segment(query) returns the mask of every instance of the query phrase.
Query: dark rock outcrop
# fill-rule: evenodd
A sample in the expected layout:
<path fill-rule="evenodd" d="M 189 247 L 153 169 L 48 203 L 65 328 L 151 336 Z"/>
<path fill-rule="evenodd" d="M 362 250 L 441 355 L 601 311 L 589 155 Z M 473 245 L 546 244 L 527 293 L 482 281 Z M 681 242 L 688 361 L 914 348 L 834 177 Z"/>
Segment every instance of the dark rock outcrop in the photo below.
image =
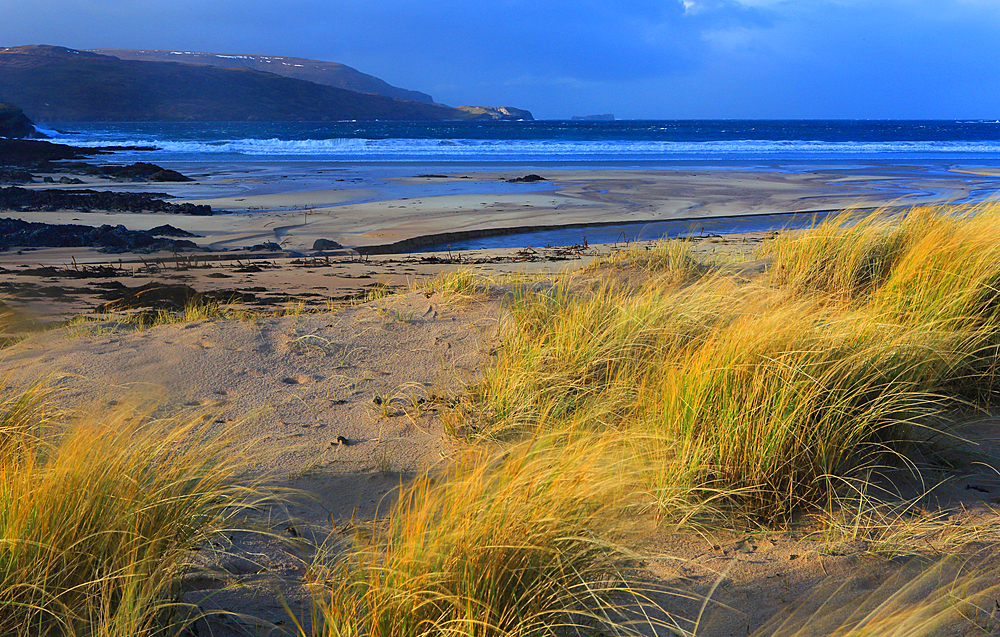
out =
<path fill-rule="evenodd" d="M 337 242 L 327 239 L 322 238 L 315 240 L 312 249 L 314 251 L 334 250 L 343 248 L 343 246 Z"/>
<path fill-rule="evenodd" d="M 184 182 L 192 180 L 176 171 L 165 169 L 155 164 L 144 162 L 137 162 L 126 166 L 106 165 L 92 166 L 84 163 L 81 168 L 88 174 L 109 177 L 119 181 L 128 181 L 137 182 L 146 181 L 169 182 Z"/>
<path fill-rule="evenodd" d="M 77 210 L 83 212 L 95 210 L 130 212 L 158 212 L 204 216 L 213 214 L 210 206 L 186 203 L 176 204 L 157 199 L 153 194 L 143 193 L 104 192 L 90 190 L 31 190 L 13 186 L 0 189 L 0 210 L 29 211 Z"/>
<path fill-rule="evenodd" d="M 148 232 L 152 235 L 158 236 L 179 237 L 195 237 L 199 235 L 180 229 L 168 224 L 164 224 L 150 229 Z"/>
<path fill-rule="evenodd" d="M 148 181 L 163 182 L 183 182 L 192 181 L 192 179 L 187 177 L 176 171 L 169 169 L 161 169 L 148 177 Z"/>
<path fill-rule="evenodd" d="M 36 130 L 32 121 L 25 116 L 22 109 L 16 105 L 4 102 L 0 102 L 0 137 L 11 138 L 40 137 L 47 137 Z"/>
<path fill-rule="evenodd" d="M 506 180 L 506 183 L 534 183 L 540 181 L 546 181 L 546 178 L 536 174 L 529 174 L 522 177 L 519 177 Z"/>
<path fill-rule="evenodd" d="M 80 148 L 43 141 L 38 141 L 19 139 L 8 139 L 0 138 L 0 165 L 21 167 L 36 168 L 52 161 L 80 159 L 105 152 L 101 149 L 89 148 Z"/>
<path fill-rule="evenodd" d="M 5 168 L 0 170 L 0 184 L 18 184 L 35 183 L 33 175 L 26 171 L 14 168 Z"/>
<path fill-rule="evenodd" d="M 129 230 L 122 225 L 112 226 L 108 224 L 96 227 L 73 224 L 52 224 L 28 222 L 18 219 L 0 218 L 0 252 L 15 248 L 66 247 L 96 247 L 106 253 L 170 251 L 177 252 L 184 250 L 201 250 L 196 244 L 187 240 L 167 239 L 156 237 L 152 231 L 137 231 Z"/>
<path fill-rule="evenodd" d="M 113 179 L 117 181 L 140 182 L 150 181 L 157 182 L 184 182 L 193 180 L 174 170 L 165 169 L 155 164 L 144 162 L 137 162 L 126 166 L 116 165 L 96 165 L 83 162 L 66 162 L 58 165 L 45 165 L 44 168 L 57 172 L 89 175 Z"/>

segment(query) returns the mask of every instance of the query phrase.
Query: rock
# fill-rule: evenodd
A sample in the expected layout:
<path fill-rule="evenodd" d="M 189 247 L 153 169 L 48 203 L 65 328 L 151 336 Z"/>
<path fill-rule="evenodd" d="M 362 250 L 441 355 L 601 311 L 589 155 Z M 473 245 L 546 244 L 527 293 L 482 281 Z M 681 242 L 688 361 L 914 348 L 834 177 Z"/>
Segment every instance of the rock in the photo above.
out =
<path fill-rule="evenodd" d="M 0 169 L 0 183 L 5 184 L 17 184 L 34 183 L 34 178 L 32 174 L 26 171 L 18 169 Z"/>
<path fill-rule="evenodd" d="M 102 175 L 108 176 L 121 181 L 152 181 L 175 182 L 192 181 L 174 170 L 168 170 L 154 164 L 146 162 L 137 162 L 126 166 L 109 165 L 96 167 Z"/>
<path fill-rule="evenodd" d="M 59 178 L 59 184 L 65 184 L 77 185 L 85 183 L 81 179 L 77 178 L 71 178 L 64 176 Z"/>
<path fill-rule="evenodd" d="M 7 188 L 0 188 L 0 210 L 37 211 L 77 210 L 81 211 L 102 210 L 121 212 L 160 212 L 203 216 L 213 214 L 210 206 L 187 203 L 177 204 L 166 202 L 149 193 L 102 192 L 91 190 L 69 190 L 49 189 L 31 190 L 12 186 Z M 62 181 L 70 178 L 62 177 L 59 183 L 80 183 L 71 181 Z"/>
<path fill-rule="evenodd" d="M 506 180 L 507 183 L 532 183 L 540 181 L 544 181 L 547 179 L 536 174 L 528 174 L 528 175 L 521 177 Z"/>
<path fill-rule="evenodd" d="M 149 176 L 149 181 L 164 182 L 186 182 L 193 180 L 176 171 L 167 169 L 162 169 Z"/>
<path fill-rule="evenodd" d="M 13 138 L 38 137 L 47 137 L 36 131 L 33 122 L 25 116 L 22 109 L 16 105 L 4 102 L 0 102 L 0 137 Z"/>
<path fill-rule="evenodd" d="M 85 149 L 43 141 L 20 139 L 10 139 L 0 138 L 0 161 L 3 165 L 25 167 L 37 167 L 50 161 L 76 159 L 102 153 L 100 149 Z"/>
<path fill-rule="evenodd" d="M 333 250 L 343 248 L 343 246 L 337 242 L 328 239 L 321 238 L 314 241 L 312 248 L 313 251 Z"/>
<path fill-rule="evenodd" d="M 164 224 L 150 229 L 149 234 L 158 236 L 181 237 L 192 237 L 199 236 L 168 224 Z"/>
<path fill-rule="evenodd" d="M 280 245 L 274 242 L 264 242 L 266 243 L 251 245 L 253 246 L 245 246 L 243 250 L 252 251 L 269 251 L 273 252 L 282 251 L 282 249 Z"/>
<path fill-rule="evenodd" d="M 7 250 L 13 247 L 26 248 L 51 247 L 96 247 L 106 253 L 167 251 L 196 250 L 201 249 L 189 240 L 159 238 L 150 232 L 129 230 L 121 225 L 116 226 L 104 225 L 96 227 L 73 224 L 51 224 L 26 222 L 19 219 L 0 218 L 0 251 Z"/>
<path fill-rule="evenodd" d="M 54 179 L 52 177 L 48 176 L 44 176 L 43 178 L 43 182 L 46 183 L 51 183 L 49 184 L 55 183 Z"/>
<path fill-rule="evenodd" d="M 496 107 L 482 106 L 458 106 L 457 110 L 467 113 L 471 119 L 504 120 L 527 120 L 531 121 L 534 119 L 530 111 L 507 106 Z"/>

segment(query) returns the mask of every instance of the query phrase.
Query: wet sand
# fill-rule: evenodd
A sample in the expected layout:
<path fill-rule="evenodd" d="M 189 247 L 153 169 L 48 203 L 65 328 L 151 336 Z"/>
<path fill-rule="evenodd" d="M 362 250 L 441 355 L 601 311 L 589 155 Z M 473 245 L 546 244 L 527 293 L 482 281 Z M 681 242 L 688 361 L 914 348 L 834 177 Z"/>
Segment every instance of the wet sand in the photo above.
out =
<path fill-rule="evenodd" d="M 631 167 L 577 168 L 533 166 L 497 167 L 398 164 L 350 166 L 327 163 L 173 164 L 168 166 L 196 179 L 186 183 L 125 183 L 87 176 L 83 185 L 34 184 L 31 188 L 91 189 L 167 193 L 176 201 L 211 205 L 217 214 L 204 217 L 164 214 L 93 211 L 8 212 L 0 214 L 35 222 L 122 225 L 136 231 L 169 224 L 197 235 L 191 239 L 204 250 L 184 253 L 104 254 L 90 248 L 55 248 L 0 252 L 0 293 L 5 304 L 43 321 L 89 311 L 108 298 L 100 279 L 80 277 L 68 271 L 100 263 L 118 272 L 111 278 L 130 288 L 153 281 L 187 285 L 199 291 L 253 295 L 265 306 L 298 301 L 316 305 L 363 294 L 372 285 L 406 286 L 449 268 L 478 263 L 490 273 L 577 267 L 589 256 L 616 246 L 592 246 L 571 256 L 543 253 L 524 258 L 519 234 L 505 236 L 502 249 L 458 253 L 440 245 L 440 252 L 375 256 L 362 254 L 400 241 L 413 241 L 407 251 L 428 243 L 448 243 L 464 236 L 542 227 L 555 228 L 553 245 L 559 245 L 559 227 L 615 223 L 643 223 L 680 219 L 691 220 L 692 228 L 710 218 L 975 201 L 990 198 L 1000 187 L 1000 175 L 984 166 L 894 165 L 691 166 L 649 169 Z M 321 252 L 321 261 L 312 260 L 314 243 L 322 238 L 344 247 Z M 545 179 L 534 183 L 509 183 L 507 179 L 538 173 Z M 272 251 L 247 249 L 269 243 L 280 249 Z M 46 266 L 63 270 L 69 277 L 38 268 Z M 252 261 L 265 264 L 251 272 L 245 266 Z"/>

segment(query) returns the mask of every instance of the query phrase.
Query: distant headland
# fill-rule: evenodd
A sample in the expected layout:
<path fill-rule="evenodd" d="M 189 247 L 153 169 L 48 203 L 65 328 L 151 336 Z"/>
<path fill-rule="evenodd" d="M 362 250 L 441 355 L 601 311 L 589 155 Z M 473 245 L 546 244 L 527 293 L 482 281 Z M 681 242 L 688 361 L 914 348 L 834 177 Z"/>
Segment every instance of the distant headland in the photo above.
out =
<path fill-rule="evenodd" d="M 242 56 L 196 53 L 174 55 L 164 51 L 116 51 L 121 57 L 55 46 L 37 45 L 0 48 L 0 100 L 16 104 L 35 122 L 309 121 L 376 120 L 415 121 L 533 119 L 529 111 L 510 107 L 452 107 L 432 102 L 429 95 L 398 88 L 344 65 L 300 59 L 250 55 Z"/>

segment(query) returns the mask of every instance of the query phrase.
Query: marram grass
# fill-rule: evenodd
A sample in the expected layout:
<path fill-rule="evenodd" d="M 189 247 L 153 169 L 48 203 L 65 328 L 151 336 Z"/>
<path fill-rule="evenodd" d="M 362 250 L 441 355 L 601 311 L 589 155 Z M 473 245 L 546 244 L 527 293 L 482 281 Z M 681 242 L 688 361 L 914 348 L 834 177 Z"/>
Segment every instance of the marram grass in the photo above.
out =
<path fill-rule="evenodd" d="M 244 500 L 245 492 L 230 485 L 237 463 L 228 456 L 223 440 L 204 434 L 198 418 L 187 422 L 155 421 L 123 410 L 112 414 L 90 414 L 62 424 L 63 433 L 40 432 L 35 425 L 44 418 L 43 404 L 21 396 L 4 403 L 0 421 L 19 424 L 23 431 L 18 444 L 6 444 L 0 458 L 0 634 L 16 636 L 142 637 L 178 634 L 192 617 L 190 608 L 176 602 L 187 553 Z"/>
<path fill-rule="evenodd" d="M 627 475 L 605 443 L 549 436 L 511 447 L 505 454 L 472 453 L 443 473 L 427 473 L 405 487 L 385 526 L 369 540 L 358 543 L 346 559 L 314 572 L 316 634 L 325 637 L 363 635 L 367 637 L 419 637 L 435 635 L 495 637 L 584 633 L 635 634 L 639 617 L 647 629 L 656 624 L 639 611 L 648 604 L 642 594 L 630 588 L 624 575 L 629 567 L 625 554 L 605 540 L 612 519 L 610 503 L 627 488 Z"/>
<path fill-rule="evenodd" d="M 764 245 L 761 253 L 773 259 L 768 275 L 748 284 L 706 268 L 701 275 L 675 249 L 653 269 L 642 259 L 637 266 L 652 273 L 641 286 L 566 285 L 546 294 L 525 294 L 514 307 L 498 355 L 474 391 L 485 414 L 478 435 L 504 439 L 573 426 L 638 441 L 635 452 L 656 468 L 647 486 L 666 516 L 686 513 L 671 508 L 701 492 L 763 519 L 785 515 L 799 507 L 830 502 L 844 477 L 878 464 L 910 445 L 915 422 L 955 400 L 989 398 L 995 387 L 997 348 L 1000 343 L 1000 209 L 987 205 L 959 215 L 940 210 L 914 210 L 900 217 L 841 218 Z"/>

